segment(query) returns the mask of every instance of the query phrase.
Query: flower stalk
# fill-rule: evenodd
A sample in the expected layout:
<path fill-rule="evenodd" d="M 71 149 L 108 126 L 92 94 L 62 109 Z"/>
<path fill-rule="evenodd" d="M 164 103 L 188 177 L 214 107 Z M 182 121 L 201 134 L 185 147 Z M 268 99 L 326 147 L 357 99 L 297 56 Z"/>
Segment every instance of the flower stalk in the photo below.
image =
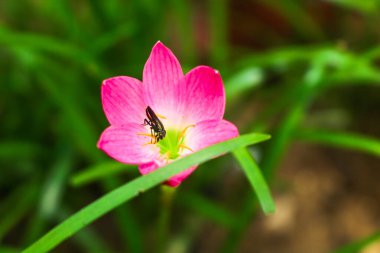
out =
<path fill-rule="evenodd" d="M 164 253 L 168 247 L 168 245 L 170 234 L 170 219 L 172 207 L 172 205 L 176 190 L 175 191 L 176 188 L 165 186 L 167 185 L 162 185 L 161 188 L 161 201 L 160 212 L 158 217 L 157 228 L 157 243 L 156 241 L 157 248 L 157 252 L 160 253 Z"/>

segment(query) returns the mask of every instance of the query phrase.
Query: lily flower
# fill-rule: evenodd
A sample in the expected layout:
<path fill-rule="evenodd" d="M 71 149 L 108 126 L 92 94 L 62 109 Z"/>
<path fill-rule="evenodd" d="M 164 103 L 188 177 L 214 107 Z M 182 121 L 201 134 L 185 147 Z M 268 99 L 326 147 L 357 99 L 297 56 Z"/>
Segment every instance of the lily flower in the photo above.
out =
<path fill-rule="evenodd" d="M 141 174 L 147 174 L 175 160 L 211 145 L 238 136 L 238 131 L 235 125 L 223 119 L 225 107 L 225 91 L 220 73 L 209 66 L 197 66 L 184 76 L 180 63 L 171 51 L 159 41 L 154 46 L 144 67 L 142 82 L 132 77 L 126 76 L 119 76 L 110 78 L 103 81 L 101 92 L 102 103 L 105 114 L 110 124 L 100 136 L 97 146 L 112 158 L 122 163 L 138 165 Z M 197 166 L 193 166 L 169 179 L 166 184 L 173 187 L 177 186 L 195 170 Z"/>

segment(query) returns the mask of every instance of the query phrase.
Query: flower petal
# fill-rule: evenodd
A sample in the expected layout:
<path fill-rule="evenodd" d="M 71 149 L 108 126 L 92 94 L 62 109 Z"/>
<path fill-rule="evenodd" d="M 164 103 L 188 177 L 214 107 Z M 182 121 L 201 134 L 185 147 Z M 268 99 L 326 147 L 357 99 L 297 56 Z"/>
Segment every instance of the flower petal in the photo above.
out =
<path fill-rule="evenodd" d="M 172 177 L 164 183 L 172 187 L 176 187 L 179 186 L 182 182 L 184 180 L 191 175 L 193 171 L 198 167 L 196 166 L 194 166 Z"/>
<path fill-rule="evenodd" d="M 233 138 L 239 136 L 238 130 L 235 125 L 225 120 L 206 120 L 208 121 L 203 121 L 196 124 L 195 127 L 191 128 L 187 131 L 185 139 L 184 144 L 189 147 L 193 150 L 196 151 L 211 145 Z"/>
<path fill-rule="evenodd" d="M 111 125 L 116 125 L 120 126 L 127 123 L 143 123 L 145 116 L 145 112 L 146 106 L 143 99 L 142 84 L 140 81 L 134 78 L 126 76 L 119 76 L 104 80 L 103 83 L 101 92 L 103 108 L 106 116 Z"/>
<path fill-rule="evenodd" d="M 145 127 L 140 124 L 130 123 L 122 126 L 110 126 L 103 132 L 97 145 L 99 149 L 103 150 L 107 154 L 114 159 L 123 163 L 132 164 L 137 164 L 146 163 L 151 161 L 155 159 L 159 153 L 159 150 L 156 145 L 149 144 L 145 145 L 151 141 L 151 137 L 138 134 L 141 133 L 150 133 Z"/>
<path fill-rule="evenodd" d="M 141 174 L 144 175 L 149 173 L 155 170 L 159 167 L 154 161 L 152 161 L 147 163 L 141 164 L 140 164 L 138 168 Z"/>
<path fill-rule="evenodd" d="M 239 135 L 238 130 L 235 125 L 225 120 L 208 120 L 197 123 L 194 128 L 189 128 L 185 138 L 184 144 L 189 147 L 194 151 L 196 151 L 206 147 L 238 136 Z M 171 178 L 166 182 L 169 186 L 176 187 L 194 171 L 198 166 L 194 166 L 176 175 Z"/>
<path fill-rule="evenodd" d="M 195 170 L 197 166 L 194 166 L 172 177 L 164 183 L 172 187 L 176 187 L 180 185 L 181 182 L 189 176 Z M 142 164 L 139 165 L 139 170 L 142 175 L 144 175 L 152 172 L 160 167 L 166 165 L 161 163 L 161 166 L 160 166 L 154 161 L 151 162 Z"/>
<path fill-rule="evenodd" d="M 179 62 L 172 52 L 159 41 L 155 44 L 147 61 L 144 67 L 143 76 L 144 89 L 145 101 L 156 113 L 167 114 L 172 111 L 172 108 L 177 108 L 177 89 L 176 87 L 179 81 L 183 77 L 183 73 Z"/>
<path fill-rule="evenodd" d="M 219 120 L 223 118 L 225 107 L 225 91 L 223 85 L 222 79 L 218 71 L 206 66 L 198 66 L 192 70 L 181 80 L 180 85 L 181 98 L 179 99 L 181 102 L 181 113 L 186 116 L 184 124 L 194 124 L 194 123 L 206 120 Z"/>

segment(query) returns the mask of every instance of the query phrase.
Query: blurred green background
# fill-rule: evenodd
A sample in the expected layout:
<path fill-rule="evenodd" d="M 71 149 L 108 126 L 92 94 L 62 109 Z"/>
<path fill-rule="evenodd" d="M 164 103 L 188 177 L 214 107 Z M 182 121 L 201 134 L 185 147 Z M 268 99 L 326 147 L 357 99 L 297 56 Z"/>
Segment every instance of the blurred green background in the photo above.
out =
<path fill-rule="evenodd" d="M 103 79 L 118 75 L 128 75 L 141 79 L 143 66 L 155 41 L 160 40 L 176 54 L 186 72 L 197 65 L 209 65 L 219 70 L 224 80 L 227 94 L 226 118 L 238 125 L 241 133 L 256 131 L 272 134 L 272 140 L 251 150 L 270 183 L 277 205 L 277 213 L 269 217 L 263 216 L 253 200 L 254 195 L 246 179 L 229 154 L 204 164 L 178 188 L 170 217 L 170 230 L 165 252 L 292 252 L 330 252 L 345 245 L 341 252 L 359 252 L 360 244 L 351 243 L 364 238 L 374 241 L 379 237 L 380 217 L 379 157 L 380 153 L 380 1 L 372 0 L 279 1 L 273 0 L 166 0 L 162 1 L 146 0 L 77 0 L 1 0 L 0 8 L 0 252 L 19 252 L 68 216 L 116 187 L 138 176 L 137 169 L 113 161 L 96 148 L 97 139 L 107 123 L 101 107 L 100 86 Z M 157 188 L 120 207 L 64 242 L 52 252 L 156 252 L 157 238 L 156 231 L 161 192 Z M 375 243 L 361 251 L 367 253 L 380 252 L 380 244 Z"/>

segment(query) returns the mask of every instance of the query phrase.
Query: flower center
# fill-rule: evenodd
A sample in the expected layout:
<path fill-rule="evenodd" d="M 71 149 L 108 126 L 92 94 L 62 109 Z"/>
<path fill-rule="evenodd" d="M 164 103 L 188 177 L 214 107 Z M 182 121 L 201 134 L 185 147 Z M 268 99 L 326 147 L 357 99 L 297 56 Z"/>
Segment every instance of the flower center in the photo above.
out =
<path fill-rule="evenodd" d="M 192 152 L 194 151 L 189 147 L 184 144 L 185 137 L 186 132 L 190 127 L 194 127 L 196 125 L 190 125 L 186 127 L 181 131 L 171 129 L 167 129 L 165 138 L 161 140 L 162 141 L 156 143 L 160 150 L 161 155 L 165 156 L 168 160 L 178 158 L 185 148 L 186 149 Z"/>
<path fill-rule="evenodd" d="M 181 132 L 176 130 L 170 129 L 169 128 L 166 132 L 166 137 L 155 144 L 160 148 L 160 153 L 168 157 L 168 159 L 174 159 L 178 158 L 180 154 L 180 149 L 181 151 L 184 139 L 182 135 L 181 137 Z"/>
<path fill-rule="evenodd" d="M 186 127 L 181 131 L 170 129 L 165 130 L 164 125 L 159 118 L 167 119 L 164 116 L 157 114 L 147 105 L 146 112 L 147 117 L 142 125 L 146 126 L 150 126 L 150 133 L 136 133 L 139 135 L 152 137 L 151 142 L 143 144 L 145 145 L 150 144 L 156 144 L 160 149 L 160 153 L 164 158 L 166 160 L 173 160 L 179 157 L 184 148 L 193 152 L 193 150 L 184 144 L 186 130 L 187 131 L 190 127 L 194 127 L 196 125 L 190 125 Z"/>

